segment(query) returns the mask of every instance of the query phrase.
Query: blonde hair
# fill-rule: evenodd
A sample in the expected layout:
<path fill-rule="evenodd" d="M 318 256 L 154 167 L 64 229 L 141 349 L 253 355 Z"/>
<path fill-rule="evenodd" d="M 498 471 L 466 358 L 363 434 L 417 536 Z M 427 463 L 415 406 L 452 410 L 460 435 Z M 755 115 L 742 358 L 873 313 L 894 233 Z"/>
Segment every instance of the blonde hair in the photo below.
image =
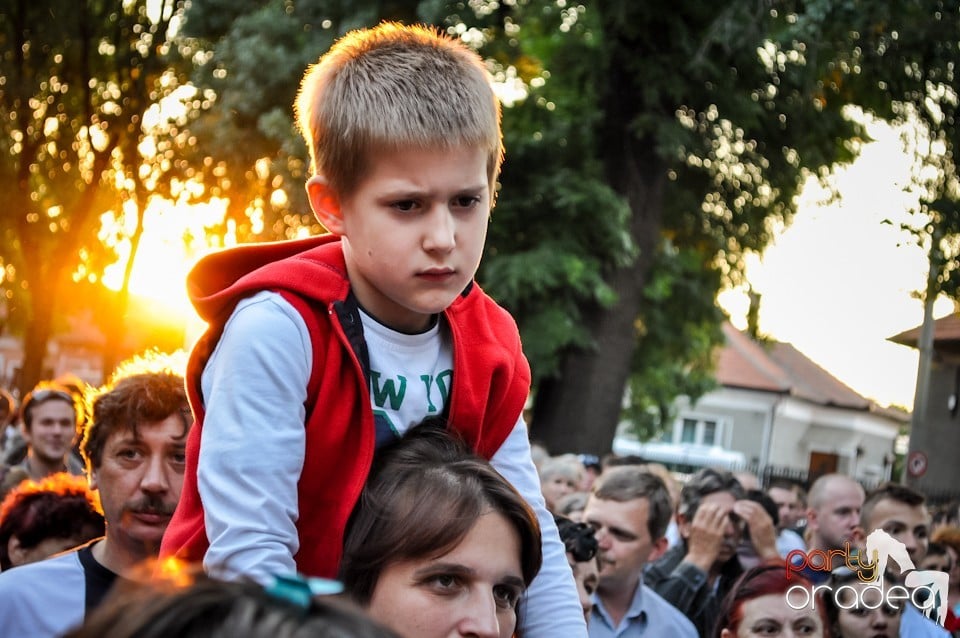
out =
<path fill-rule="evenodd" d="M 559 456 L 551 457 L 543 461 L 538 470 L 539 476 L 543 483 L 557 476 L 565 478 L 579 484 L 582 479 L 583 473 L 583 466 L 575 454 L 566 454 Z"/>
<path fill-rule="evenodd" d="M 482 148 L 488 152 L 488 173 L 492 193 L 502 158 L 500 104 L 492 89 L 491 78 L 480 57 L 461 42 L 425 26 L 408 26 L 387 22 L 373 28 L 352 31 L 341 38 L 304 74 L 295 106 L 298 125 L 311 153 L 311 171 L 322 175 L 338 195 L 349 195 L 362 179 L 368 158 L 375 152 L 406 147 L 447 149 L 462 146 Z"/>

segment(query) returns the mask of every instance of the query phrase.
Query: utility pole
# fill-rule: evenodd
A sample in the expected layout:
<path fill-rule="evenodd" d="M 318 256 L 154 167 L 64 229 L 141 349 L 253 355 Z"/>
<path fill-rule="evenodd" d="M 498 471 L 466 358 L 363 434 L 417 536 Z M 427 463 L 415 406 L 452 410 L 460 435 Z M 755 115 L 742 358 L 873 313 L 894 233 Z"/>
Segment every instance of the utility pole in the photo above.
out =
<path fill-rule="evenodd" d="M 911 418 L 911 426 L 907 467 L 904 478 L 907 485 L 915 487 L 925 471 L 918 474 L 910 471 L 911 460 L 922 454 L 925 463 L 933 443 L 928 420 L 928 398 L 934 341 L 934 327 L 933 308 L 938 292 L 940 233 L 935 230 L 932 234 L 928 258 L 929 266 L 924 295 L 924 314 L 917 346 L 919 357 L 913 408 Z"/>

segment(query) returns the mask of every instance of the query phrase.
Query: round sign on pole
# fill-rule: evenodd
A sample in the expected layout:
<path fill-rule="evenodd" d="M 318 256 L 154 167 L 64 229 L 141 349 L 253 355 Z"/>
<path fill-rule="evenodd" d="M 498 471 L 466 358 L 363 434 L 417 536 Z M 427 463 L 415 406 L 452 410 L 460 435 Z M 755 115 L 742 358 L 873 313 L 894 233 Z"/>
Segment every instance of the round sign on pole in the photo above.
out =
<path fill-rule="evenodd" d="M 921 451 L 913 451 L 908 455 L 907 464 L 907 471 L 910 476 L 916 478 L 921 477 L 926 473 L 928 461 L 926 454 Z"/>

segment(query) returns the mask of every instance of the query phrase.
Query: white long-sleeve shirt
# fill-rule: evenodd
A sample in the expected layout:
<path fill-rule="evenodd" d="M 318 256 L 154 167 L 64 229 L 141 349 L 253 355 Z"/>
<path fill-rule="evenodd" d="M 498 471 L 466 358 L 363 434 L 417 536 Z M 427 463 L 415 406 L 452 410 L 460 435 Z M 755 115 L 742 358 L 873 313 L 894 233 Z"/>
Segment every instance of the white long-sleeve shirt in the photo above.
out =
<path fill-rule="evenodd" d="M 303 467 L 306 434 L 304 428 L 306 391 L 312 364 L 310 335 L 300 314 L 278 294 L 262 291 L 240 302 L 227 322 L 220 339 L 200 378 L 206 414 L 201 439 L 198 480 L 209 544 L 203 566 L 224 577 L 249 576 L 265 581 L 273 574 L 295 572 L 294 556 L 299 548 L 296 524 L 298 517 L 298 483 Z M 547 510 L 541 493 L 538 475 L 531 458 L 526 425 L 519 414 L 517 424 L 490 463 L 520 492 L 537 514 L 543 537 L 543 565 L 522 603 L 520 620 L 524 638 L 586 637 L 586 628 L 572 574 L 551 514 Z"/>

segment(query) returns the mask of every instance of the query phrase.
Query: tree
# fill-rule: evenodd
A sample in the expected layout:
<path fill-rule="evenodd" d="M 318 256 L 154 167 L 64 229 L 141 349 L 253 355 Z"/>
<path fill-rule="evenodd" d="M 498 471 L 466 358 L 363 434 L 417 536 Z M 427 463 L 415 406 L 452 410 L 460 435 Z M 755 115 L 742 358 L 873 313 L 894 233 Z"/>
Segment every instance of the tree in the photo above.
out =
<path fill-rule="evenodd" d="M 532 432 L 553 451 L 606 452 L 621 415 L 624 390 L 630 378 L 638 412 L 663 411 L 673 390 L 695 395 L 708 387 L 712 347 L 720 341 L 715 295 L 723 282 L 739 282 L 744 251 L 761 251 L 770 239 L 769 221 L 790 219 L 798 190 L 810 175 L 825 177 L 833 164 L 851 160 L 865 135 L 860 124 L 847 115 L 859 71 L 848 64 L 856 56 L 853 25 L 863 24 L 855 9 L 837 1 L 756 3 L 739 0 L 724 4 L 615 1 L 574 6 L 547 0 L 469 4 L 434 2 L 383 3 L 275 2 L 262 4 L 194 3 L 186 19 L 187 43 L 205 63 L 195 80 L 208 106 L 187 127 L 203 152 L 185 169 L 222 180 L 221 192 L 237 202 L 231 213 L 250 239 L 283 236 L 317 229 L 302 200 L 304 162 L 288 115 L 302 68 L 347 29 L 398 16 L 442 24 L 479 48 L 500 81 L 520 89 L 505 111 L 506 165 L 479 281 L 518 317 L 537 385 Z"/>
<path fill-rule="evenodd" d="M 0 211 L 3 222 L 0 258 L 5 269 L 4 290 L 12 323 L 23 327 L 25 357 L 19 381 L 20 392 L 28 391 L 41 377 L 48 340 L 56 328 L 56 318 L 72 294 L 71 285 L 79 278 L 97 280 L 100 266 L 117 255 L 98 238 L 102 214 L 111 210 L 119 218 L 126 213 L 125 204 L 136 214 L 142 213 L 149 188 L 139 148 L 146 137 L 144 118 L 153 105 L 178 84 L 166 43 L 184 3 L 172 0 L 111 2 L 101 0 L 43 3 L 13 0 L 0 16 L 0 181 L 6 201 Z"/>
<path fill-rule="evenodd" d="M 610 304 L 617 295 L 604 279 L 605 270 L 630 261 L 636 250 L 625 229 L 630 209 L 607 184 L 595 152 L 596 102 L 590 68 L 581 62 L 594 54 L 598 44 L 563 31 L 561 25 L 576 15 L 538 2 L 545 12 L 523 11 L 523 47 L 517 46 L 506 33 L 521 11 L 501 6 L 498 10 L 478 13 L 442 3 L 411 3 L 403 10 L 393 5 L 392 15 L 443 24 L 480 46 L 502 82 L 514 77 L 534 86 L 548 74 L 544 61 L 566 69 L 568 59 L 579 74 L 552 84 L 548 94 L 535 93 L 508 106 L 504 124 L 508 154 L 480 281 L 518 317 L 537 381 L 556 374 L 564 347 L 589 345 L 591 336 L 584 328 L 580 308 L 586 304 Z M 302 69 L 347 29 L 375 23 L 384 10 L 378 3 L 364 3 L 347 15 L 334 3 L 270 3 L 254 7 L 210 3 L 194 4 L 187 15 L 184 32 L 189 48 L 210 52 L 194 80 L 201 91 L 210 91 L 209 108 L 197 113 L 184 134 L 195 138 L 205 177 L 229 185 L 234 220 L 246 239 L 276 238 L 318 229 L 302 197 L 306 153 L 294 132 L 289 110 Z M 710 289 L 698 306 L 718 323 Z M 667 277 L 662 277 L 653 296 L 666 299 Z M 689 251 L 663 251 L 664 260 L 683 252 L 689 264 Z M 284 192 L 282 198 L 271 195 L 270 188 Z"/>
<path fill-rule="evenodd" d="M 843 105 L 825 67 L 847 41 L 799 31 L 799 9 L 788 3 L 760 4 L 736 1 L 719 7 L 705 3 L 612 2 L 591 6 L 559 24 L 572 35 L 542 58 L 542 68 L 551 69 L 551 76 L 530 91 L 535 103 L 551 105 L 554 92 L 577 90 L 588 97 L 578 121 L 590 129 L 582 163 L 568 166 L 575 173 L 591 174 L 580 167 L 589 162 L 601 162 L 600 179 L 627 205 L 627 233 L 638 254 L 635 259 L 604 264 L 603 281 L 616 293 L 615 303 L 596 301 L 579 307 L 584 332 L 591 337 L 588 346 L 573 344 L 565 350 L 557 373 L 541 381 L 535 400 L 533 432 L 552 451 L 606 452 L 620 417 L 624 386 L 636 369 L 664 359 L 635 360 L 652 337 L 668 342 L 670 332 L 680 341 L 690 336 L 687 326 L 709 326 L 713 299 L 722 280 L 738 282 L 743 251 L 761 251 L 769 239 L 768 220 L 790 218 L 797 190 L 810 174 L 825 175 L 833 163 L 852 159 L 855 148 L 844 142 L 863 134 L 859 125 L 843 116 Z M 667 314 L 669 296 L 657 295 L 658 284 L 670 271 L 687 273 L 673 282 L 689 282 L 704 297 L 692 324 L 682 312 Z M 709 346 L 717 334 L 708 330 L 692 342 Z M 517 47 L 526 46 L 522 19 L 518 19 Z M 699 264 L 697 268 L 677 270 L 676 258 Z M 565 48 L 581 49 L 589 42 L 591 51 L 565 56 Z M 537 3 L 536 11 L 546 12 L 547 3 Z"/>
<path fill-rule="evenodd" d="M 906 124 L 905 151 L 914 155 L 917 166 L 913 187 L 919 194 L 919 206 L 913 212 L 914 222 L 903 225 L 927 251 L 929 258 L 929 273 L 920 293 L 925 307 L 921 335 L 917 346 L 920 352 L 915 400 L 911 425 L 910 452 L 921 451 L 929 455 L 930 471 L 920 477 L 909 476 L 908 480 L 921 489 L 936 489 L 958 477 L 948 451 L 956 440 L 954 423 L 928 410 L 932 404 L 928 390 L 933 359 L 933 303 L 941 293 L 957 300 L 960 289 L 960 182 L 956 165 L 960 100 L 956 87 L 956 70 L 960 61 L 960 3 L 954 1 L 928 0 L 924 2 L 879 3 L 871 23 L 856 30 L 857 58 L 851 61 L 861 69 L 855 90 L 871 98 L 869 110 L 898 124 Z"/>

